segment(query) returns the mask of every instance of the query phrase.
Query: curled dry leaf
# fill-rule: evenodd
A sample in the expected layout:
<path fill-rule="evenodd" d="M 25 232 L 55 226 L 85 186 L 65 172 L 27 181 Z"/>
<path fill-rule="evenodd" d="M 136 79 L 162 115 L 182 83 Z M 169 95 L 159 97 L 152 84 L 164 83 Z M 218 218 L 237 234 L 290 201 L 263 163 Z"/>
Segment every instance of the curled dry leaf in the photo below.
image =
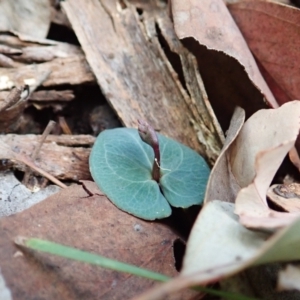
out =
<path fill-rule="evenodd" d="M 245 226 L 252 227 L 260 227 L 273 229 L 287 225 L 296 218 L 298 214 L 289 214 L 277 212 L 269 209 L 266 198 L 267 191 L 275 174 L 289 150 L 293 147 L 298 135 L 300 126 L 300 101 L 293 101 L 285 104 L 278 109 L 264 110 L 259 111 L 250 118 L 244 125 L 237 138 L 231 146 L 229 152 L 231 169 L 234 176 L 241 189 L 236 198 L 236 208 L 235 212 L 240 216 L 240 220 Z"/>
<path fill-rule="evenodd" d="M 218 199 L 224 201 L 230 202 L 234 202 L 237 192 L 239 188 L 235 183 L 232 176 L 230 168 L 228 168 L 229 163 L 228 160 L 228 149 L 240 131 L 245 119 L 245 112 L 242 108 L 237 107 L 231 120 L 230 126 L 228 130 L 226 135 L 226 139 L 222 150 L 211 172 L 207 185 L 204 203 L 206 203 L 209 201 Z"/>
<path fill-rule="evenodd" d="M 184 1 L 175 0 L 172 3 L 172 11 L 175 30 L 178 36 L 182 40 L 186 47 L 196 55 L 201 74 L 212 106 L 223 129 L 227 130 L 231 116 L 235 107 L 240 106 L 246 110 L 247 118 L 257 110 L 266 107 L 264 100 L 272 107 L 277 107 L 278 105 L 262 76 L 248 47 L 239 30 L 226 7 L 224 1 L 220 0 Z"/>
<path fill-rule="evenodd" d="M 300 76 L 299 72 L 300 56 L 299 48 L 300 46 L 299 32 L 300 10 L 290 6 L 284 5 L 270 1 L 246 0 L 229 5 L 228 7 L 232 15 L 243 34 L 247 42 L 249 47 L 263 68 L 265 77 L 278 102 L 281 104 L 294 99 L 300 99 Z"/>
<path fill-rule="evenodd" d="M 279 275 L 278 279 L 277 288 L 279 291 L 286 290 L 300 290 L 300 266 L 288 265 L 285 269 L 279 272 Z"/>

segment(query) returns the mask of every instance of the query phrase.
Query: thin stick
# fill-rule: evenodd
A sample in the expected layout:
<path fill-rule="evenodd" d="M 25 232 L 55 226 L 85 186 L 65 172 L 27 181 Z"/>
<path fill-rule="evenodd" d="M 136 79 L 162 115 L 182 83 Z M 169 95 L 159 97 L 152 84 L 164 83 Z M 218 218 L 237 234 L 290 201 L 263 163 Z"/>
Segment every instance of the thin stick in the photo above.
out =
<path fill-rule="evenodd" d="M 15 159 L 19 161 L 19 162 L 23 162 L 24 164 L 51 181 L 55 184 L 63 188 L 67 188 L 67 186 L 59 180 L 47 172 L 38 167 L 30 160 L 25 156 L 20 154 L 15 154 Z"/>
<path fill-rule="evenodd" d="M 53 129 L 56 123 L 56 122 L 51 120 L 48 124 L 43 133 L 40 139 L 39 144 L 34 151 L 31 157 L 32 160 L 35 161 L 43 144 L 50 133 Z"/>
<path fill-rule="evenodd" d="M 58 119 L 59 124 L 64 134 L 72 135 L 72 132 L 64 117 L 63 116 L 59 116 Z"/>
<path fill-rule="evenodd" d="M 39 143 L 31 156 L 31 160 L 34 162 L 36 159 L 39 153 L 41 148 L 47 137 L 53 129 L 56 123 L 55 122 L 51 120 L 48 124 L 43 133 L 40 139 Z M 31 173 L 30 169 L 28 168 L 26 168 L 24 177 L 23 182 L 24 186 L 28 184 Z"/>

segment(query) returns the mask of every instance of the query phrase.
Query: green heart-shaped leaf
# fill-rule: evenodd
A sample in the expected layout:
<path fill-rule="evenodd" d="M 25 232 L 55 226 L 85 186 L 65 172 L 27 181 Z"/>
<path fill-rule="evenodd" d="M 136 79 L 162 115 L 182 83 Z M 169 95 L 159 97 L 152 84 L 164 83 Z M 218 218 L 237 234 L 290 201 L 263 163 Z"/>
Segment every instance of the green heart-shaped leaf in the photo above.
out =
<path fill-rule="evenodd" d="M 93 178 L 97 184 L 116 206 L 125 211 L 143 219 L 150 220 L 168 217 L 171 213 L 171 206 L 186 208 L 193 205 L 202 203 L 205 190 L 210 170 L 203 158 L 191 149 L 173 140 L 158 134 L 161 156 L 161 176 L 159 185 L 152 177 L 152 168 L 154 157 L 152 148 L 147 144 L 142 141 L 136 129 L 124 128 L 119 128 L 104 131 L 98 136 L 92 150 L 90 157 L 90 170 Z"/>

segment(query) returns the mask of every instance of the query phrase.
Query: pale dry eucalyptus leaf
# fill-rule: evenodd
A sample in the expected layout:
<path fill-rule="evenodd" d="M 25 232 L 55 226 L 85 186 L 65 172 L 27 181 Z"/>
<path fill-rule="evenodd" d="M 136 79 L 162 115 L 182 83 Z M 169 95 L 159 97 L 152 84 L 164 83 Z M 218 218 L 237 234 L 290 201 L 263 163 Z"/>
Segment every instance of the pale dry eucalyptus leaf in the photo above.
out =
<path fill-rule="evenodd" d="M 279 272 L 279 275 L 277 284 L 277 288 L 279 291 L 288 290 L 296 290 L 300 291 L 300 266 L 288 265 L 285 269 Z"/>
<path fill-rule="evenodd" d="M 300 101 L 294 101 L 284 105 L 277 109 L 273 109 L 261 110 L 257 112 L 247 120 L 237 138 L 230 148 L 229 153 L 232 171 L 234 175 L 241 187 L 247 186 L 254 178 L 256 171 L 256 156 L 261 152 L 277 147 L 287 141 L 295 141 L 299 132 L 300 122 Z M 282 161 L 273 164 L 271 165 L 277 170 Z"/>
<path fill-rule="evenodd" d="M 221 201 L 234 202 L 237 192 L 237 188 L 236 184 L 232 181 L 232 177 L 230 169 L 227 155 L 227 151 L 231 144 L 234 140 L 238 134 L 241 129 L 245 119 L 245 111 L 239 107 L 237 107 L 231 120 L 230 126 L 228 130 L 227 130 L 225 142 L 220 154 L 211 172 L 207 186 L 206 191 L 204 202 L 205 203 L 212 200 L 219 199 L 223 199 Z"/>
<path fill-rule="evenodd" d="M 269 209 L 266 198 L 267 191 L 275 174 L 289 150 L 293 147 L 298 135 L 300 126 L 300 101 L 294 101 L 285 104 L 277 109 L 261 110 L 254 114 L 244 125 L 237 138 L 231 146 L 229 152 L 232 172 L 235 178 L 242 189 L 239 192 L 236 199 L 236 207 L 235 212 L 240 216 L 240 220 L 245 226 L 255 228 L 275 229 L 286 225 L 297 218 L 298 213 L 289 214 L 277 212 Z"/>
<path fill-rule="evenodd" d="M 238 218 L 234 213 L 234 204 L 217 200 L 213 200 L 206 204 L 202 210 L 194 226 L 189 238 L 183 264 L 183 268 L 181 272 L 182 277 L 194 274 L 200 281 L 204 283 L 216 278 L 220 278 L 235 271 L 249 259 L 253 257 L 269 236 L 270 234 L 251 231 L 240 224 Z"/>
<path fill-rule="evenodd" d="M 48 32 L 50 26 L 51 18 L 50 1 L 46 0 L 16 0 L 12 1 L 8 0 L 2 0 L 0 3 L 0 19 L 1 17 L 0 31 L 15 31 L 19 32 L 39 38 L 45 38 Z"/>
<path fill-rule="evenodd" d="M 296 260 L 300 260 L 300 253 L 298 250 L 300 246 L 299 229 L 300 231 L 300 218 L 285 228 L 280 230 L 270 237 L 268 233 L 250 230 L 241 225 L 237 217 L 234 213 L 234 204 L 215 200 L 206 204 L 200 214 L 202 216 L 195 224 L 188 242 L 182 270 L 179 276 L 172 280 L 153 289 L 146 294 L 136 298 L 136 300 L 164 299 L 165 296 L 189 287 L 211 283 L 215 282 L 238 273 L 252 266 L 258 266 L 273 262 L 283 262 Z"/>

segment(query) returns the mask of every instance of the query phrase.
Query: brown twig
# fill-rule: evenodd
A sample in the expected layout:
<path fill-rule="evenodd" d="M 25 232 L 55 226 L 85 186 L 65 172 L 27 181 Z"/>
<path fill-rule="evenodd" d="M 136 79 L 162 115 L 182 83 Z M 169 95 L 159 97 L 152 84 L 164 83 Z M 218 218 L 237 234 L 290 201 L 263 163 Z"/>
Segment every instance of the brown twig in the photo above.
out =
<path fill-rule="evenodd" d="M 5 143 L 1 143 L 0 146 L 1 159 L 8 159 L 17 161 L 24 164 L 43 176 L 48 179 L 55 184 L 63 188 L 67 188 L 68 187 L 59 180 L 52 175 L 38 167 L 26 156 L 22 154 L 16 153 L 12 150 L 10 146 L 9 146 Z"/>
<path fill-rule="evenodd" d="M 32 162 L 34 162 L 36 159 L 39 153 L 41 148 L 47 137 L 53 129 L 56 123 L 54 121 L 50 121 L 44 131 L 41 137 L 38 145 L 35 149 L 31 157 Z M 23 182 L 24 185 L 28 185 L 29 179 L 31 175 L 31 172 L 29 168 L 26 168 L 24 177 Z"/>
<path fill-rule="evenodd" d="M 66 120 L 63 116 L 59 116 L 58 118 L 58 122 L 64 134 L 72 135 L 72 132 L 69 126 L 66 121 Z"/>
<path fill-rule="evenodd" d="M 25 156 L 20 154 L 15 154 L 15 159 L 18 161 L 23 163 L 29 167 L 34 170 L 38 173 L 45 177 L 55 184 L 63 188 L 67 188 L 67 186 L 59 180 L 52 175 L 38 167 L 30 160 Z"/>

